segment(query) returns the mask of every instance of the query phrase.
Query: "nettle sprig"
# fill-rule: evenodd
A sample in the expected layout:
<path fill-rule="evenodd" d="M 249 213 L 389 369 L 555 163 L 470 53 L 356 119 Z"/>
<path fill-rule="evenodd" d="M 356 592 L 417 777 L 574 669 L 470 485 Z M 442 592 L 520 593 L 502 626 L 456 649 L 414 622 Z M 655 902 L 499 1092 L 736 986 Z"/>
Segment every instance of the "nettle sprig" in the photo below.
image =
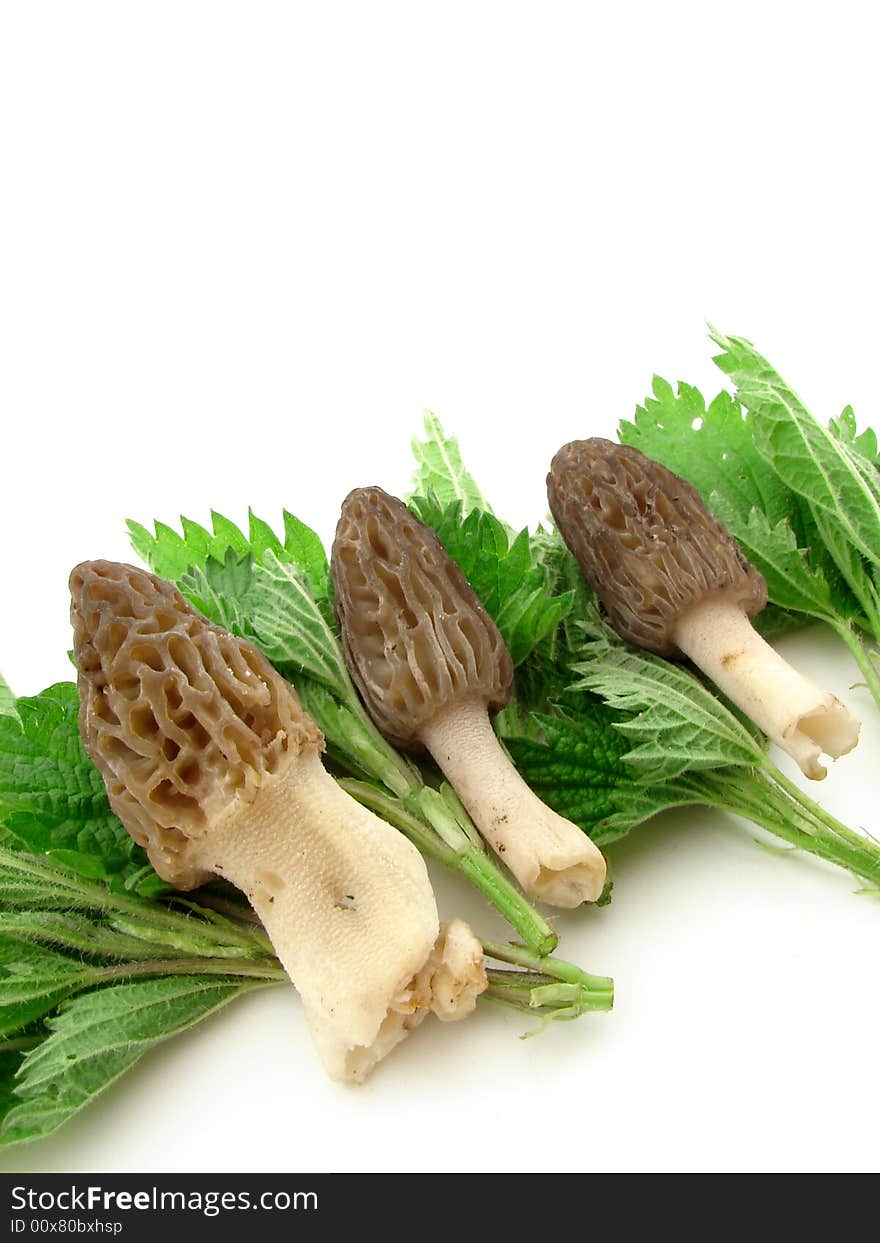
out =
<path fill-rule="evenodd" d="M 714 360 L 737 387 L 734 396 L 723 390 L 708 404 L 696 388 L 681 382 L 676 388 L 655 376 L 652 394 L 619 429 L 620 441 L 637 448 L 690 481 L 739 542 L 747 557 L 764 575 L 773 609 L 756 621 L 765 634 L 811 619 L 827 624 L 849 648 L 876 703 L 880 706 L 880 675 L 875 644 L 880 642 L 880 478 L 877 468 L 877 441 L 870 429 L 860 435 L 850 406 L 826 427 L 816 420 L 769 362 L 745 339 L 724 336 L 712 329 L 712 338 L 723 350 Z"/>

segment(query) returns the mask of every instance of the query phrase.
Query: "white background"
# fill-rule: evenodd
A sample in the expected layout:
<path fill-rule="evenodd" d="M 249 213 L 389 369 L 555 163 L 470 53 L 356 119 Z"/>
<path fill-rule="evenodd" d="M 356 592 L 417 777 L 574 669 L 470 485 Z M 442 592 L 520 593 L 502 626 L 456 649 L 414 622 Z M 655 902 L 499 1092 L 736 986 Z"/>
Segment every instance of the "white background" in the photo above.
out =
<path fill-rule="evenodd" d="M 359 483 L 405 491 L 422 405 L 440 414 L 499 513 L 520 524 L 543 517 L 545 465 L 563 440 L 613 430 L 647 392 L 653 371 L 718 389 L 703 319 L 754 339 L 823 418 L 851 401 L 863 421 L 878 423 L 877 43 L 866 4 L 294 4 L 154 3 L 5 4 L 0 12 L 0 537 L 2 548 L 0 667 L 19 694 L 69 676 L 66 574 L 80 558 L 129 556 L 123 518 L 206 519 L 212 506 L 241 521 L 250 505 L 272 522 L 284 504 L 330 537 L 342 495 Z M 614 851 L 614 904 L 559 918 L 563 954 L 617 979 L 617 1010 L 520 1042 L 521 1022 L 489 1007 L 457 1030 L 429 1022 L 360 1090 L 324 1080 L 292 990 L 248 998 L 151 1056 L 53 1139 L 4 1155 L 2 1167 L 62 1170 L 344 1170 L 877 1169 L 880 906 L 820 863 L 760 851 L 746 826 L 704 811 L 666 817 Z M 814 631 L 784 645 L 864 716 L 863 742 L 818 791 L 849 823 L 878 826 L 876 770 L 880 723 L 841 647 Z M 497 932 L 483 904 L 453 879 L 437 876 L 441 905 Z"/>

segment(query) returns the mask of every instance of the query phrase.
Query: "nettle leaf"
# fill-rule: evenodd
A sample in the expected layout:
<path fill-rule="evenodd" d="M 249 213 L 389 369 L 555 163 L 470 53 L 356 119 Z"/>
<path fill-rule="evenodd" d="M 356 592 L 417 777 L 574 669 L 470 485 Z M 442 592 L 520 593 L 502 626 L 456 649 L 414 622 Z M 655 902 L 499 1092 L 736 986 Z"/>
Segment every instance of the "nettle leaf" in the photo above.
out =
<path fill-rule="evenodd" d="M 725 796 L 714 787 L 719 772 L 710 770 L 705 772 L 686 772 L 674 779 L 662 782 L 646 784 L 634 781 L 620 782 L 613 791 L 614 810 L 597 825 L 591 836 L 596 843 L 601 846 L 626 836 L 630 831 L 664 811 L 686 806 L 715 806 L 746 815 L 735 803 L 735 792 Z"/>
<path fill-rule="evenodd" d="M 800 548 L 789 521 L 785 518 L 773 527 L 765 514 L 756 508 L 751 511 L 744 523 L 730 508 L 726 497 L 713 493 L 709 506 L 738 539 L 748 559 L 766 578 L 770 599 L 779 607 L 803 613 L 822 620 L 833 619 L 841 601 L 833 602 L 830 586 L 822 569 L 813 570 L 808 563 L 804 550 Z"/>
<path fill-rule="evenodd" d="M 853 409 L 848 404 L 838 418 L 829 420 L 829 431 L 837 439 L 848 446 L 850 450 L 857 454 L 876 469 L 880 468 L 880 454 L 877 436 L 874 430 L 868 427 L 859 433 Z"/>
<path fill-rule="evenodd" d="M 154 522 L 154 533 L 150 533 L 147 528 L 132 520 L 126 521 L 133 550 L 155 574 L 174 582 L 193 564 L 203 564 L 211 537 L 198 526 L 197 530 L 207 536 L 203 552 L 195 553 L 196 543 L 201 548 L 202 541 L 184 537 L 166 525 L 158 521 Z M 186 527 L 187 520 L 181 519 Z M 188 524 L 194 528 L 197 524 Z"/>
<path fill-rule="evenodd" d="M 103 878 L 119 887 L 140 889 L 140 882 L 148 878 L 151 893 L 169 889 L 156 878 L 141 848 L 136 845 L 109 807 L 102 778 L 83 749 L 77 723 L 79 701 L 75 685 L 61 682 L 33 697 L 16 700 L 20 723 L 10 716 L 0 716 L 0 812 L 6 834 L 35 854 L 52 853 L 86 875 Z"/>
<path fill-rule="evenodd" d="M 838 601 L 832 601 L 827 568 L 822 562 L 822 545 L 814 540 L 812 563 L 808 560 L 806 539 L 812 525 L 798 497 L 764 462 L 740 404 L 729 393 L 721 392 L 707 407 L 698 389 L 680 382 L 677 393 L 665 380 L 654 377 L 653 396 L 637 409 L 634 423 L 622 422 L 618 432 L 621 442 L 637 448 L 693 484 L 711 510 L 726 524 L 751 562 L 765 575 L 771 601 L 782 608 L 798 610 L 822 619 L 832 618 Z"/>
<path fill-rule="evenodd" d="M 788 488 L 767 469 L 756 448 L 741 405 L 728 393 L 722 390 L 708 406 L 698 389 L 682 382 L 675 389 L 661 377 L 654 376 L 653 395 L 637 408 L 633 422 L 621 421 L 619 428 L 619 440 L 636 448 L 692 483 L 708 505 L 713 495 L 721 496 L 733 521 L 744 524 L 756 507 L 773 527 L 785 519 L 796 524 L 797 512 L 794 498 Z"/>
<path fill-rule="evenodd" d="M 250 552 L 241 557 L 229 547 L 222 562 L 209 557 L 202 566 L 193 565 L 177 581 L 178 588 L 191 605 L 208 619 L 238 635 L 247 637 L 252 634 L 249 618 L 252 605 L 251 599 L 254 560 Z"/>
<path fill-rule="evenodd" d="M 532 540 L 526 528 L 514 536 L 492 513 L 477 509 L 464 516 L 461 503 L 456 501 L 444 506 L 435 494 L 411 498 L 409 506 L 420 519 L 435 530 L 446 551 L 459 567 L 498 626 L 509 649 L 515 665 L 519 665 L 544 638 L 553 632 L 572 607 L 574 596 L 571 591 L 553 596 L 549 574 L 533 551 Z"/>
<path fill-rule="evenodd" d="M 196 974 L 189 976 L 169 976 L 112 986 L 84 994 L 62 1005 L 57 1015 L 48 1021 L 49 1036 L 21 1058 L 13 1084 L 7 1083 L 7 1099 L 11 1106 L 0 1124 L 0 1146 L 45 1136 L 54 1131 L 113 1082 L 148 1051 L 162 1041 L 194 1025 L 241 994 L 264 985 L 258 981 L 235 978 L 231 980 Z"/>
<path fill-rule="evenodd" d="M 356 698 L 338 638 L 312 593 L 306 580 L 291 563 L 281 560 L 268 550 L 261 564 L 254 567 L 249 603 L 250 623 L 259 645 L 272 663 L 291 675 L 304 673 L 327 686 L 343 701 L 351 701 Z"/>
<path fill-rule="evenodd" d="M 0 930 L 0 1036 L 8 1036 L 29 1027 L 34 1021 L 51 1012 L 62 999 L 92 982 L 93 969 L 79 960 L 67 957 L 43 946 L 36 945 Z"/>
<path fill-rule="evenodd" d="M 250 510 L 248 536 L 221 514 L 212 510 L 213 533 L 189 519 L 181 517 L 182 535 L 156 520 L 153 535 L 139 523 L 127 521 L 133 548 L 153 572 L 174 582 L 193 605 L 211 619 L 238 633 L 248 634 L 249 594 L 252 568 L 268 558 L 293 565 L 328 618 L 333 613 L 329 603 L 331 593 L 328 561 L 320 538 L 311 528 L 287 511 L 283 511 L 284 537 L 283 542 L 269 525 Z"/>
<path fill-rule="evenodd" d="M 712 330 L 711 335 L 724 351 L 714 361 L 736 383 L 739 400 L 749 410 L 751 431 L 759 453 L 784 483 L 804 498 L 816 512 L 828 516 L 864 558 L 880 566 L 880 486 L 865 475 L 849 445 L 818 422 L 768 362 L 746 339 L 724 336 Z"/>
<path fill-rule="evenodd" d="M 583 650 L 584 660 L 572 666 L 579 678 L 571 690 L 586 689 L 600 696 L 611 707 L 628 715 L 616 726 L 632 743 L 624 762 L 632 765 L 642 783 L 673 780 L 686 772 L 726 766 L 758 767 L 764 759 L 764 743 L 707 688 L 702 681 L 684 667 L 601 636 L 589 640 Z"/>
<path fill-rule="evenodd" d="M 848 587 L 852 604 L 841 610 L 842 614 L 877 632 L 880 625 L 880 594 L 877 589 L 880 576 L 880 562 L 874 566 L 869 566 L 856 548 L 848 541 L 844 530 L 827 514 L 817 511 L 815 516 L 818 535 L 834 559 L 841 577 Z M 867 621 L 862 621 L 859 615 L 860 608 Z"/>
<path fill-rule="evenodd" d="M 285 509 L 283 515 L 285 537 L 284 542 L 283 554 L 276 551 L 277 559 L 291 562 L 298 570 L 305 580 L 313 596 L 319 600 L 329 597 L 331 593 L 329 564 L 323 544 L 317 533 Z"/>
<path fill-rule="evenodd" d="M 457 440 L 453 437 L 447 437 L 436 415 L 426 410 L 424 416 L 425 442 L 413 438 L 412 449 L 417 465 L 413 479 L 413 495 L 425 496 L 433 492 L 443 507 L 457 500 L 464 515 L 477 508 L 490 513 L 490 508 L 472 476 L 464 466 Z"/>
<path fill-rule="evenodd" d="M 127 524 L 133 548 L 155 574 L 175 582 L 187 571 L 195 567 L 204 567 L 210 557 L 222 564 L 230 550 L 239 560 L 250 552 L 249 540 L 236 525 L 219 513 L 212 511 L 213 532 L 181 515 L 182 535 L 157 519 L 154 523 L 154 535 L 139 523 L 128 519 Z"/>
<path fill-rule="evenodd" d="M 0 716 L 8 716 L 19 722 L 19 717 L 15 697 L 5 679 L 0 674 Z"/>
<path fill-rule="evenodd" d="M 633 779 L 621 762 L 629 749 L 628 741 L 615 727 L 614 719 L 608 709 L 583 697 L 585 702 L 576 716 L 563 711 L 553 715 L 535 713 L 532 719 L 540 731 L 541 739 L 519 736 L 504 737 L 504 743 L 521 775 L 542 800 L 560 814 L 577 824 L 590 836 L 595 836 L 597 827 L 617 810 L 616 790 L 622 785 L 631 784 Z"/>

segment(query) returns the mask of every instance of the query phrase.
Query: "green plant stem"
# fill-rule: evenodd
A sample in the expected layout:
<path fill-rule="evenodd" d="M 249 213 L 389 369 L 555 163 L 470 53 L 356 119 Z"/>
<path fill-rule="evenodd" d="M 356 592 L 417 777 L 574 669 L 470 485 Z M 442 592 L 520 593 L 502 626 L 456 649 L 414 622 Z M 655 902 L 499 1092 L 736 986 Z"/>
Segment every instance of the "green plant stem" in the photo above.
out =
<path fill-rule="evenodd" d="M 612 979 L 588 974 L 573 964 L 560 960 L 537 956 L 525 946 L 484 941 L 482 946 L 487 957 L 524 969 L 511 971 L 489 967 L 487 973 L 489 981 L 488 998 L 519 1010 L 557 1019 L 572 1019 L 589 1012 L 607 1011 L 613 1008 L 614 988 Z"/>
<path fill-rule="evenodd" d="M 196 906 L 216 911 L 232 921 L 237 921 L 249 925 L 261 926 L 259 918 L 254 910 L 249 906 L 223 897 L 208 890 L 201 889 L 195 892 Z"/>
<path fill-rule="evenodd" d="M 832 623 L 834 631 L 847 647 L 855 660 L 864 679 L 866 685 L 876 705 L 880 708 L 880 674 L 870 653 L 859 636 L 850 624 L 842 621 L 837 621 Z"/>
<path fill-rule="evenodd" d="M 558 943 L 557 935 L 542 916 L 527 900 L 518 888 L 504 875 L 487 854 L 471 846 L 466 854 L 460 857 L 454 866 L 476 886 L 539 957 L 543 961 L 546 956 L 552 953 Z"/>
<path fill-rule="evenodd" d="M 403 832 L 423 854 L 464 875 L 487 899 L 511 925 L 527 945 L 539 955 L 548 955 L 555 948 L 558 938 L 547 922 L 495 863 L 482 846 L 476 844 L 464 830 L 441 794 L 423 786 L 406 803 L 382 792 L 370 783 L 344 778 L 338 782 L 350 795 Z M 432 828 L 425 824 L 425 806 L 430 808 Z M 410 806 L 415 806 L 422 815 L 414 814 Z"/>
<path fill-rule="evenodd" d="M 880 845 L 868 836 L 857 833 L 832 816 L 807 796 L 767 759 L 764 769 L 752 772 L 737 770 L 735 775 L 712 774 L 709 783 L 717 796 L 703 800 L 747 818 L 794 847 L 813 854 L 854 874 L 874 888 L 880 886 Z"/>
<path fill-rule="evenodd" d="M 155 960 L 125 963 L 103 968 L 96 968 L 93 974 L 93 983 L 106 984 L 135 977 L 159 975 L 215 975 L 262 980 L 268 983 L 278 983 L 289 982 L 287 974 L 276 960 L 268 960 L 264 963 L 250 962 L 238 960 L 193 958 L 189 959 Z"/>
<path fill-rule="evenodd" d="M 152 932 L 157 938 L 179 938 L 183 944 L 203 939 L 209 952 L 219 957 L 223 949 L 232 950 L 237 956 L 260 957 L 265 954 L 263 934 L 255 929 L 245 929 L 220 916 L 210 921 L 204 921 L 194 914 L 185 914 L 157 903 L 129 897 L 83 877 L 49 860 L 0 847 L 0 864 L 11 871 L 17 871 L 46 885 L 47 891 L 58 893 L 60 899 L 69 894 L 69 906 L 114 914 L 120 927 L 131 936 L 132 929 L 138 929 L 136 935 Z"/>

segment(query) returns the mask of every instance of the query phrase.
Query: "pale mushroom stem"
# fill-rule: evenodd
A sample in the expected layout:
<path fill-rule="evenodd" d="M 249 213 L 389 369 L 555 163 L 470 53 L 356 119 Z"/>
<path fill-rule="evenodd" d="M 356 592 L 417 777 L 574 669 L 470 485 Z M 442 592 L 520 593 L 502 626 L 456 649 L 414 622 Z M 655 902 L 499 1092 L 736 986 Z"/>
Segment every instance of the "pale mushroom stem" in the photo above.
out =
<path fill-rule="evenodd" d="M 522 780 L 502 748 L 492 728 L 484 702 L 471 697 L 445 706 L 422 728 L 420 736 L 470 814 L 476 826 L 530 896 L 567 909 L 599 898 L 605 886 L 606 866 L 602 854 L 582 830 L 547 807 Z"/>
<path fill-rule="evenodd" d="M 412 845 L 346 794 L 323 768 L 318 750 L 309 748 L 296 757 L 280 775 L 267 777 L 252 802 L 236 799 L 211 828 L 200 849 L 201 863 L 245 892 L 264 925 L 282 963 L 301 996 L 315 1043 L 329 1075 L 340 1080 L 360 1080 L 432 1009 L 431 979 L 425 980 L 426 965 L 436 962 L 437 910 L 422 860 Z M 481 950 L 466 984 L 458 990 L 463 999 L 487 987 Z M 448 985 L 444 983 L 440 1010 L 449 1018 Z M 413 1006 L 413 988 L 421 980 L 421 1003 Z"/>
<path fill-rule="evenodd" d="M 688 610 L 678 621 L 672 635 L 676 644 L 765 734 L 795 760 L 808 778 L 823 779 L 827 772 L 818 759 L 824 753 L 835 759 L 854 749 L 859 739 L 859 723 L 836 696 L 823 690 L 788 664 L 754 629 L 738 602 L 729 595 L 721 594 L 708 597 Z"/>

